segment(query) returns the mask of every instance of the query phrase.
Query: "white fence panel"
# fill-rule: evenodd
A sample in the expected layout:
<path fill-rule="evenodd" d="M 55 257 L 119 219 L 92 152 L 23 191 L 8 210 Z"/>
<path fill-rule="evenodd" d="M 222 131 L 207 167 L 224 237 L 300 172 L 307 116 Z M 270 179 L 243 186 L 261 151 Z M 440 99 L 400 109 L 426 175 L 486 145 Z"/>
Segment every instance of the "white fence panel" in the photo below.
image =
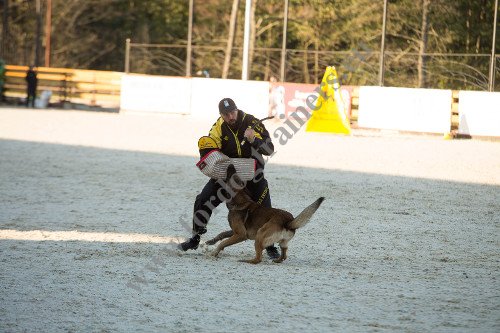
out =
<path fill-rule="evenodd" d="M 459 103 L 458 107 L 459 111 L 459 128 L 458 130 L 460 134 L 484 136 L 493 136 L 500 137 L 500 93 L 472 91 L 459 91 Z"/>
<path fill-rule="evenodd" d="M 190 114 L 191 88 L 191 81 L 187 78 L 140 75 L 127 74 L 122 76 L 120 110 L 125 111 L 150 112 Z"/>
<path fill-rule="evenodd" d="M 234 100 L 238 108 L 259 118 L 263 118 L 268 115 L 269 103 L 269 82 L 252 81 L 230 80 L 202 78 L 192 78 L 191 114 L 196 117 L 209 118 L 216 120 L 218 116 L 218 104 L 221 99 L 228 97 Z"/>
<path fill-rule="evenodd" d="M 359 100 L 358 126 L 366 128 L 386 129 L 430 133 L 445 133 L 449 132 L 451 125 L 451 110 L 452 94 L 451 90 L 425 89 L 402 88 L 390 87 L 369 87 L 365 86 L 360 87 Z"/>

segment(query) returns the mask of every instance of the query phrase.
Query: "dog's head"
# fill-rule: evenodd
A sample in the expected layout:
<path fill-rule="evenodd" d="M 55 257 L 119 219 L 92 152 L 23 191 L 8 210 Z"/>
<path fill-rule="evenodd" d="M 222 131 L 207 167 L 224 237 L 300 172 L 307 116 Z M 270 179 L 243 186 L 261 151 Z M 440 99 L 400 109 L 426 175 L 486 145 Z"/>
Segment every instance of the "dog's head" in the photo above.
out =
<path fill-rule="evenodd" d="M 226 179 L 225 181 L 227 185 L 230 189 L 232 194 L 230 200 L 227 201 L 226 204 L 229 210 L 240 210 L 247 209 L 252 202 L 252 200 L 247 192 L 246 188 L 246 183 L 239 177 L 235 168 L 233 164 L 230 164 L 227 169 Z"/>
<path fill-rule="evenodd" d="M 237 191 L 240 190 L 245 187 L 245 182 L 241 180 L 233 164 L 229 164 L 228 168 L 227 166 L 226 177 L 225 181 L 233 190 Z"/>

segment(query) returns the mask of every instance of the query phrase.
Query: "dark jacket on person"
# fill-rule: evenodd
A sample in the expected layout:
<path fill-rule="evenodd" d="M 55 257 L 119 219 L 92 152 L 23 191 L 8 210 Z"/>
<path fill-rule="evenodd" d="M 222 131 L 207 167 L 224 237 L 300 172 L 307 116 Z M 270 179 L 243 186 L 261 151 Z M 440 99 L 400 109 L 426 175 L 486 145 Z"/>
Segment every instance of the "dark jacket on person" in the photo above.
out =
<path fill-rule="evenodd" d="M 29 69 L 27 72 L 25 79 L 27 83 L 27 85 L 28 91 L 32 93 L 32 94 L 36 91 L 37 85 L 37 76 L 36 72 L 32 69 Z"/>
<path fill-rule="evenodd" d="M 264 161 L 262 155 L 270 156 L 274 151 L 274 146 L 267 130 L 262 123 L 257 123 L 260 121 L 252 115 L 238 109 L 238 120 L 235 125 L 235 129 L 233 129 L 220 117 L 213 125 L 209 133 L 209 135 L 216 143 L 221 152 L 231 158 L 253 158 L 257 160 L 259 167 L 264 168 Z M 246 142 L 242 145 L 245 131 L 248 127 L 252 127 L 255 132 L 255 138 L 253 143 Z"/>

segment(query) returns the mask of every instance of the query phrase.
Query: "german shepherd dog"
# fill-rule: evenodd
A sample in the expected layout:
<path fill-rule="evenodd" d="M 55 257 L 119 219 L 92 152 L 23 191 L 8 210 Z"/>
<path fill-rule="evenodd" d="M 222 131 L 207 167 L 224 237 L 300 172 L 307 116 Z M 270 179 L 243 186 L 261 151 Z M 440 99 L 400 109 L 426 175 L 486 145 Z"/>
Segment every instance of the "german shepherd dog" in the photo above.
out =
<path fill-rule="evenodd" d="M 284 210 L 273 208 L 263 207 L 252 200 L 245 188 L 245 184 L 239 178 L 234 168 L 231 164 L 228 168 L 226 182 L 233 191 L 233 197 L 226 203 L 229 211 L 228 218 L 229 224 L 232 230 L 223 232 L 205 244 L 212 245 L 223 239 L 212 255 L 217 256 L 225 247 L 239 243 L 248 239 L 255 240 L 255 250 L 256 254 L 254 259 L 241 261 L 249 263 L 256 264 L 262 261 L 262 253 L 265 248 L 273 244 L 278 243 L 281 249 L 281 254 L 279 258 L 274 260 L 275 263 L 282 263 L 287 257 L 288 242 L 294 237 L 296 230 L 308 223 L 310 219 L 319 207 L 325 198 L 321 197 L 303 210 L 295 219 L 291 213 Z"/>

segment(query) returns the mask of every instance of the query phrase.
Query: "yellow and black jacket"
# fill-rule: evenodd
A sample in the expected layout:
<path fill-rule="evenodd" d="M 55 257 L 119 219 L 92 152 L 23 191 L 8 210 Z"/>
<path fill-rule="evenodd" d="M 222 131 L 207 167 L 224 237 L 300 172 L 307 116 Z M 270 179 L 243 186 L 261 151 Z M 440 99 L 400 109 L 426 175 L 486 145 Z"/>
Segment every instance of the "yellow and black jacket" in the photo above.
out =
<path fill-rule="evenodd" d="M 260 167 L 264 166 L 262 155 L 270 156 L 275 150 L 268 132 L 265 127 L 258 119 L 251 115 L 238 110 L 238 120 L 233 130 L 220 116 L 209 131 L 209 137 L 215 141 L 216 147 L 200 147 L 200 155 L 203 156 L 212 149 L 218 149 L 230 158 L 255 158 Z M 240 144 L 244 138 L 244 132 L 248 127 L 252 127 L 255 132 L 255 139 L 253 143 L 245 142 L 244 146 Z"/>

